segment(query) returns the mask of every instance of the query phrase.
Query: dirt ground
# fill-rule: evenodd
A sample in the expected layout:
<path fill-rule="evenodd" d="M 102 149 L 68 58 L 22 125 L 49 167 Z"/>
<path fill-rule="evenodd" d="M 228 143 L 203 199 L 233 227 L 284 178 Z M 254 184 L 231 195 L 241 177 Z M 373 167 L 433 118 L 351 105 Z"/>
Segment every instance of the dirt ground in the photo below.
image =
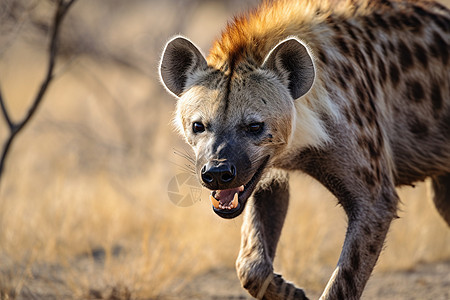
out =
<path fill-rule="evenodd" d="M 445 262 L 431 263 L 419 265 L 412 270 L 406 271 L 375 273 L 371 278 L 363 294 L 362 299 L 383 299 L 387 300 L 392 299 L 406 299 L 410 300 L 415 299 L 421 299 L 446 300 L 450 299 L 450 261 Z M 180 295 L 180 299 L 252 299 L 241 286 L 233 269 L 217 269 L 219 270 L 210 271 L 194 279 L 187 287 L 182 295 Z M 306 288 L 307 296 L 311 299 L 318 299 L 320 295 L 320 291 L 311 291 Z"/>

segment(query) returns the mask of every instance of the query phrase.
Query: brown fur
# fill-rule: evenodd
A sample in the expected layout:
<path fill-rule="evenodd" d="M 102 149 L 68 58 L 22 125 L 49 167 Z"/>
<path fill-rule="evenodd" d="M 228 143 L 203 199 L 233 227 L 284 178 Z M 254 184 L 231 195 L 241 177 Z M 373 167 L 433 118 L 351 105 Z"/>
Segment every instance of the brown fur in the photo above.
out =
<path fill-rule="evenodd" d="M 321 299 L 359 299 L 381 251 L 391 220 L 396 217 L 398 197 L 394 186 L 408 185 L 432 176 L 437 209 L 450 226 L 450 53 L 450 12 L 438 3 L 423 1 L 309 1 L 278 0 L 265 2 L 255 11 L 234 19 L 214 44 L 206 60 L 193 44 L 180 37 L 168 42 L 161 64 L 161 76 L 168 90 L 180 98 L 177 107 L 177 127 L 196 152 L 198 173 L 200 178 L 206 163 L 227 163 L 236 167 L 236 176 L 231 183 L 203 184 L 212 190 L 227 189 L 247 184 L 249 193 L 239 198 L 240 207 L 232 212 L 214 210 L 223 217 L 234 217 L 240 214 L 248 201 L 243 225 L 241 249 L 236 265 L 239 277 L 244 287 L 255 297 L 267 299 L 306 299 L 304 292 L 274 273 L 272 264 L 289 202 L 287 171 L 300 170 L 317 179 L 335 195 L 348 216 L 348 229 L 342 252 L 335 270 Z M 256 122 L 264 124 L 263 130 L 254 134 L 247 129 Z M 206 126 L 204 132 L 192 132 L 193 122 L 201 122 Z M 250 183 L 257 179 L 259 183 L 254 188 Z"/>

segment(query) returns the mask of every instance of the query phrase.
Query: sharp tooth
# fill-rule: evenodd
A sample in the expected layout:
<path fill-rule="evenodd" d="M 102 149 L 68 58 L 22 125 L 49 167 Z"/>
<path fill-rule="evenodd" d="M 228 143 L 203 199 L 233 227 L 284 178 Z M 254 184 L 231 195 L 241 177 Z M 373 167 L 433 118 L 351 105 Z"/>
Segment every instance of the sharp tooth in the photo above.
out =
<path fill-rule="evenodd" d="M 231 203 L 231 208 L 236 208 L 238 205 L 238 193 L 235 193 L 234 196 L 233 201 Z"/>
<path fill-rule="evenodd" d="M 244 185 L 241 185 L 239 188 L 239 192 L 245 191 L 244 190 Z"/>
<path fill-rule="evenodd" d="M 213 206 L 217 209 L 219 209 L 219 201 L 214 198 L 213 195 L 210 195 L 210 199 L 212 203 Z"/>

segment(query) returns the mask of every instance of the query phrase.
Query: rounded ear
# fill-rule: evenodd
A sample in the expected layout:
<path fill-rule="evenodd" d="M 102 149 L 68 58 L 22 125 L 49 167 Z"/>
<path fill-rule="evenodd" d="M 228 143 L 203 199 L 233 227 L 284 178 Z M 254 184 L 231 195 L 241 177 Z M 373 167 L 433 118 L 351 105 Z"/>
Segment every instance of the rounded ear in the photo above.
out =
<path fill-rule="evenodd" d="M 288 38 L 277 45 L 272 49 L 264 60 L 263 67 L 273 71 L 279 76 L 286 85 L 293 99 L 297 99 L 307 93 L 311 88 L 314 82 L 315 76 L 315 67 L 313 61 L 313 59 L 306 46 L 296 38 Z"/>
<path fill-rule="evenodd" d="M 162 55 L 159 70 L 161 80 L 165 86 L 170 92 L 179 97 L 186 87 L 186 82 L 190 73 L 198 69 L 205 68 L 207 67 L 207 63 L 204 57 L 196 46 L 192 42 L 185 38 L 180 36 L 177 36 L 169 41 L 166 45 Z"/>

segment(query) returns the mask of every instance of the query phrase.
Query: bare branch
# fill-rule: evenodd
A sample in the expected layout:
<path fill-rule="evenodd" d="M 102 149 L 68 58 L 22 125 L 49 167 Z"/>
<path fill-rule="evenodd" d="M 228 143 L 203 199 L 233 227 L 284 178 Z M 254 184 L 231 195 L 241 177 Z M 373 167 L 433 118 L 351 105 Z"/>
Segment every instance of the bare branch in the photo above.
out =
<path fill-rule="evenodd" d="M 29 121 L 36 111 L 40 104 L 53 78 L 54 67 L 57 54 L 58 36 L 61 24 L 67 12 L 71 6 L 76 0 L 68 0 L 70 1 L 59 0 L 55 15 L 54 16 L 51 33 L 48 62 L 47 72 L 45 77 L 36 96 L 24 118 L 20 121 L 16 123 L 13 123 L 6 109 L 4 100 L 0 92 L 0 103 L 3 114 L 10 129 L 10 134 L 4 145 L 0 162 L 0 181 L 3 171 L 5 161 L 9 152 L 10 147 L 14 139 Z"/>
<path fill-rule="evenodd" d="M 1 89 L 0 87 L 0 104 L 3 115 L 7 123 L 10 130 L 11 132 L 14 125 L 12 122 L 8 112 L 5 105 L 2 94 Z"/>

